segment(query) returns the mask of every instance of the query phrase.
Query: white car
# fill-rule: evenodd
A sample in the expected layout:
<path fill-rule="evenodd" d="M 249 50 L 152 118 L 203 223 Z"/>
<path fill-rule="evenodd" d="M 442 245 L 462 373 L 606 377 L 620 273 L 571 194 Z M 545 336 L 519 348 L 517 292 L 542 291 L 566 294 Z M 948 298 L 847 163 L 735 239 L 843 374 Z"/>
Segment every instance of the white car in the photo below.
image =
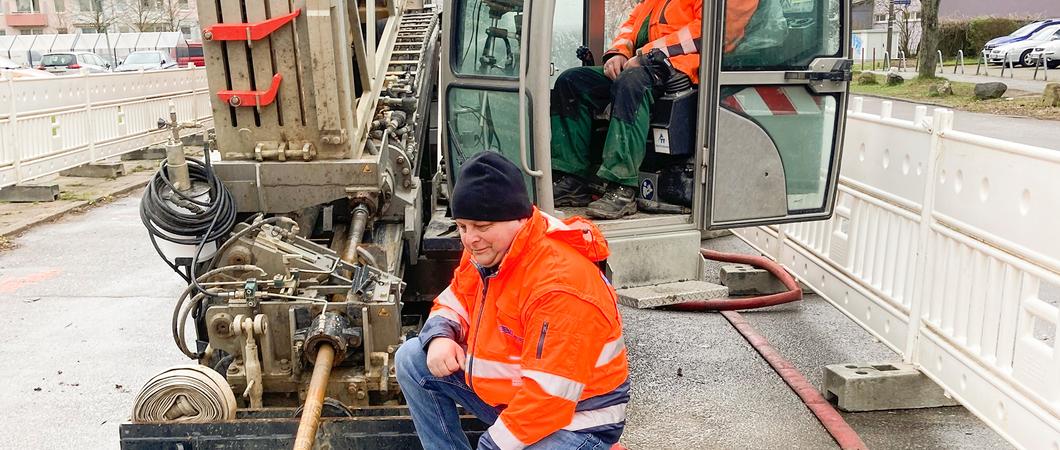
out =
<path fill-rule="evenodd" d="M 115 72 L 128 72 L 142 70 L 159 70 L 171 68 L 176 68 L 177 65 L 171 56 L 167 55 L 166 52 L 150 50 L 151 51 L 136 51 L 128 55 L 124 61 L 115 69 Z"/>
<path fill-rule="evenodd" d="M 1032 65 L 1030 55 L 1035 48 L 1060 36 L 1060 25 L 1053 25 L 1044 28 L 1025 40 L 1003 44 L 990 50 L 989 49 L 988 59 L 990 63 L 1005 63 L 1005 61 L 1010 61 L 1015 64 L 1026 66 Z"/>
<path fill-rule="evenodd" d="M 21 66 L 17 63 L 7 58 L 0 57 L 0 78 L 11 78 L 15 79 L 22 78 L 50 78 L 56 76 L 47 72 Z"/>
<path fill-rule="evenodd" d="M 41 59 L 39 69 L 58 75 L 79 73 L 82 68 L 86 70 L 90 73 L 104 73 L 110 71 L 110 65 L 96 54 L 89 52 L 58 52 L 45 54 Z"/>
<path fill-rule="evenodd" d="M 1033 49 L 1029 56 L 1032 65 L 1036 66 L 1040 64 L 1039 60 L 1042 58 L 1043 54 L 1047 59 L 1049 68 L 1055 68 L 1060 67 L 1060 34 L 1054 34 L 1053 38 L 1046 42 L 1040 44 Z"/>

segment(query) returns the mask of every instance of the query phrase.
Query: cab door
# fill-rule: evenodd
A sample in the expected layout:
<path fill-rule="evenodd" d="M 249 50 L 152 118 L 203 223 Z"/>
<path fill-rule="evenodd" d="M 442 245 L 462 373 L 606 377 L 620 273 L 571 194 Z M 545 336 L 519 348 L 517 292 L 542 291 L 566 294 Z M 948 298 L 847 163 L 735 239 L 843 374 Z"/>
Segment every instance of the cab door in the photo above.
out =
<path fill-rule="evenodd" d="M 704 50 L 701 55 L 700 131 L 697 136 L 704 170 L 696 175 L 706 188 L 698 195 L 702 228 L 713 229 L 826 219 L 832 214 L 836 193 L 851 66 L 846 50 L 849 46 L 849 3 L 837 0 L 725 0 L 704 3 L 703 22 Z"/>
<path fill-rule="evenodd" d="M 496 151 L 517 164 L 528 159 L 520 151 L 520 131 L 519 66 L 522 48 L 521 42 L 530 30 L 524 28 L 524 16 L 529 13 L 530 2 L 525 0 L 455 0 L 447 3 L 443 15 L 443 29 L 449 31 L 443 34 L 439 96 L 440 104 L 440 137 L 451 189 L 462 164 L 473 155 L 485 151 Z M 532 186 L 533 179 L 529 174 L 532 164 L 528 161 L 526 184 Z"/>

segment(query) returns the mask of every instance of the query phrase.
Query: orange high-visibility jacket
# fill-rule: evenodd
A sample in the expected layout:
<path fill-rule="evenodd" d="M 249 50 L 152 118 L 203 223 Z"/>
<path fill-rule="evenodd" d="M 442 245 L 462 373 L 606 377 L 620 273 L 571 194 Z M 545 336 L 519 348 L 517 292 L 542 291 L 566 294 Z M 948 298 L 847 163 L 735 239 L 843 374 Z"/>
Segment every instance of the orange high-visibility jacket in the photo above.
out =
<path fill-rule="evenodd" d="M 654 49 L 658 49 L 668 56 L 674 68 L 686 74 L 696 84 L 699 80 L 698 72 L 700 63 L 703 0 L 645 0 L 634 7 L 627 21 L 621 25 L 618 34 L 602 59 L 607 60 L 610 55 L 620 54 L 630 58 L 636 55 L 645 54 Z M 759 0 L 729 0 L 726 4 L 724 42 L 723 50 L 727 52 L 733 51 L 744 36 L 745 29 L 758 6 Z M 646 19 L 649 20 L 649 42 L 639 48 L 634 48 L 638 31 Z"/>
<path fill-rule="evenodd" d="M 475 266 L 466 249 L 449 287 L 439 295 L 419 337 L 425 348 L 434 337 L 448 337 L 466 346 L 465 380 L 475 393 L 488 404 L 503 408 L 498 421 L 481 438 L 480 448 L 523 448 L 561 429 L 600 432 L 618 437 L 624 425 L 629 386 L 627 361 L 615 291 L 596 264 L 610 254 L 600 230 L 581 217 L 562 221 L 536 210 L 518 234 L 496 272 Z"/>

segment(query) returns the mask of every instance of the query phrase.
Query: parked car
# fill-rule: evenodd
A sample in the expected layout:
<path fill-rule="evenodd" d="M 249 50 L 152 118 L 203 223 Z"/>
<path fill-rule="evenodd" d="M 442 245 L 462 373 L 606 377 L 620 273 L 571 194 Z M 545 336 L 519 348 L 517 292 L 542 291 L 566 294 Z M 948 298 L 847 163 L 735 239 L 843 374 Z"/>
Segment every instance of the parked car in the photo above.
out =
<path fill-rule="evenodd" d="M 989 51 L 988 56 L 988 62 L 993 63 L 1003 63 L 1007 60 L 1020 65 L 1031 66 L 1030 54 L 1035 47 L 1051 40 L 1060 30 L 1060 24 L 1053 24 L 1042 28 L 1026 39 L 1000 44 Z"/>
<path fill-rule="evenodd" d="M 43 55 L 37 69 L 43 70 L 57 75 L 77 73 L 83 68 L 90 73 L 102 73 L 110 71 L 110 64 L 94 53 L 88 52 L 57 52 Z"/>
<path fill-rule="evenodd" d="M 988 51 L 993 49 L 1002 44 L 1025 40 L 1043 28 L 1052 25 L 1060 24 L 1060 19 L 1049 19 L 1034 22 L 1027 24 L 1006 36 L 1002 36 L 992 39 L 985 44 L 984 49 Z"/>
<path fill-rule="evenodd" d="M 22 66 L 8 58 L 0 57 L 0 77 L 7 78 L 48 78 L 56 76 L 47 72 Z"/>
<path fill-rule="evenodd" d="M 148 51 L 136 51 L 129 54 L 124 60 L 115 70 L 117 72 L 126 72 L 142 70 L 158 70 L 176 67 L 177 65 L 173 58 L 164 51 L 150 50 Z"/>
<path fill-rule="evenodd" d="M 205 61 L 202 44 L 201 42 L 189 42 L 187 47 L 177 47 L 177 62 L 179 66 L 186 67 L 193 62 L 196 67 L 202 67 L 205 65 Z"/>
<path fill-rule="evenodd" d="M 1038 66 L 1043 55 L 1047 58 L 1048 68 L 1055 68 L 1060 67 L 1060 31 L 1054 35 L 1052 39 L 1036 46 L 1030 54 L 1031 65 Z"/>

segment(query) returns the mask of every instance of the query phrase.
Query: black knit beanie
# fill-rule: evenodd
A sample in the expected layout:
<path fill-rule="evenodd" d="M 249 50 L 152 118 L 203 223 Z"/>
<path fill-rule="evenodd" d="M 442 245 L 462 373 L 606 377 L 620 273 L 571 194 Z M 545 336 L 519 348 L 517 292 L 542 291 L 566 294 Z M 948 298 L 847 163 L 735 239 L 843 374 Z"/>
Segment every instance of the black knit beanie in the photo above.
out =
<path fill-rule="evenodd" d="M 518 167 L 496 152 L 486 151 L 473 156 L 464 163 L 456 180 L 450 207 L 455 219 L 461 219 L 496 222 L 516 220 L 531 217 L 533 210 L 528 195 L 522 172 Z"/>

